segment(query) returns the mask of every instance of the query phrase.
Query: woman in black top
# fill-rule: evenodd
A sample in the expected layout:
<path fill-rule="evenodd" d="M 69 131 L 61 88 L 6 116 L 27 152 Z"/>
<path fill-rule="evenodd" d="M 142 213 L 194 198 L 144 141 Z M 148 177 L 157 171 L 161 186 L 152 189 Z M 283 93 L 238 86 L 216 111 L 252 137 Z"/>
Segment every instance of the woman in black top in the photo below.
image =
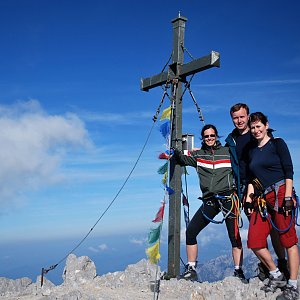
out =
<path fill-rule="evenodd" d="M 299 265 L 298 240 L 295 228 L 295 221 L 293 217 L 295 196 L 293 194 L 293 166 L 290 154 L 286 143 L 281 139 L 274 139 L 270 133 L 269 124 L 266 116 L 260 112 L 250 114 L 250 129 L 252 134 L 257 141 L 257 146 L 251 149 L 249 153 L 249 168 L 253 178 L 248 187 L 245 209 L 251 214 L 248 235 L 248 247 L 251 248 L 264 265 L 268 267 L 270 274 L 270 279 L 267 285 L 263 289 L 267 292 L 271 291 L 274 292 L 278 288 L 285 288 L 284 293 L 276 299 L 298 299 L 299 293 L 297 286 L 297 280 Z M 267 247 L 267 238 L 272 227 L 276 227 L 279 232 L 280 243 L 287 249 L 290 274 L 290 278 L 287 285 L 285 277 L 278 269 L 275 264 Z"/>

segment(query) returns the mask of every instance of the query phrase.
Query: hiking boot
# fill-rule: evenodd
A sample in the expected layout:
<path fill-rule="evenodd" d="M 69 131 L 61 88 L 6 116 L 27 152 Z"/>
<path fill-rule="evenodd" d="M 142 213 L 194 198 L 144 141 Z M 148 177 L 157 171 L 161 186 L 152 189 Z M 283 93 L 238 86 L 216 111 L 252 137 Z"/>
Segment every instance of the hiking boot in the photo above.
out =
<path fill-rule="evenodd" d="M 281 273 L 283 273 L 286 279 L 288 280 L 290 278 L 290 274 L 288 268 L 287 260 L 285 259 L 278 259 L 277 262 L 277 266 Z"/>
<path fill-rule="evenodd" d="M 284 289 L 283 293 L 277 296 L 276 299 L 277 300 L 295 300 L 299 299 L 299 292 L 298 288 L 295 288 L 294 286 L 287 284 L 285 289 Z"/>
<path fill-rule="evenodd" d="M 240 268 L 239 269 L 235 269 L 234 272 L 233 276 L 238 278 L 244 283 L 248 283 L 248 280 L 245 278 L 243 270 Z"/>
<path fill-rule="evenodd" d="M 197 269 L 193 266 L 190 266 L 188 263 L 185 267 L 185 269 L 184 273 L 180 275 L 180 279 L 183 279 L 193 281 L 198 281 L 198 276 L 196 270 Z"/>
<path fill-rule="evenodd" d="M 269 275 L 269 280 L 267 284 L 260 289 L 266 292 L 275 292 L 277 288 L 281 288 L 280 289 L 286 286 L 287 284 L 286 278 L 285 278 L 284 274 L 282 274 L 277 278 L 275 278 L 271 275 Z"/>
<path fill-rule="evenodd" d="M 258 264 L 258 278 L 262 281 L 263 281 L 268 278 L 269 278 L 269 271 L 267 267 L 261 262 L 259 263 Z"/>

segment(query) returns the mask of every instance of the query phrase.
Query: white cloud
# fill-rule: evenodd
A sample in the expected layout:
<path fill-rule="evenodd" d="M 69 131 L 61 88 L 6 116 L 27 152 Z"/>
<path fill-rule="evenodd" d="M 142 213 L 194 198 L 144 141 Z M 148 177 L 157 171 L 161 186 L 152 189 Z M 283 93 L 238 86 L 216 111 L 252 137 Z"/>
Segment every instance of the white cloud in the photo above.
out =
<path fill-rule="evenodd" d="M 49 185 L 63 180 L 60 170 L 64 158 L 67 153 L 79 148 L 86 147 L 91 145 L 87 132 L 82 121 L 74 114 L 68 113 L 64 115 L 49 115 L 42 109 L 38 101 L 34 100 L 24 102 L 19 102 L 10 106 L 0 106 L 0 159 L 1 163 L 0 174 L 0 205 L 3 209 L 8 203 L 16 203 L 26 191 Z"/>
<path fill-rule="evenodd" d="M 103 251 L 108 249 L 108 246 L 106 244 L 102 244 L 98 246 L 99 249 Z"/>
<path fill-rule="evenodd" d="M 130 238 L 130 243 L 139 245 L 143 245 L 144 244 L 146 240 L 144 239 L 138 239 L 132 238 L 131 240 Z"/>
<path fill-rule="evenodd" d="M 96 247 L 91 246 L 87 248 L 89 249 L 88 250 L 92 251 L 90 252 L 99 253 L 101 251 L 109 250 L 108 249 L 108 248 L 107 244 L 103 243 L 105 244 L 101 244 Z"/>
<path fill-rule="evenodd" d="M 88 246 L 88 250 L 90 250 L 92 252 L 98 253 L 99 251 L 100 250 L 94 247 L 90 246 L 89 248 Z"/>

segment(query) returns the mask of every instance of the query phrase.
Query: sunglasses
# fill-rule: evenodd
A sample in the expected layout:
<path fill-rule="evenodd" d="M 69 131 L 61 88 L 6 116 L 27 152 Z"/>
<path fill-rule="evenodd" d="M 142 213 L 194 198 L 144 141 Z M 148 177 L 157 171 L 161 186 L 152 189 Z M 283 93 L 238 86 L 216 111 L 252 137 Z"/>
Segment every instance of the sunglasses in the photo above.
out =
<path fill-rule="evenodd" d="M 211 134 L 209 135 L 204 135 L 203 137 L 206 139 L 210 137 L 213 138 L 217 136 L 215 134 Z"/>

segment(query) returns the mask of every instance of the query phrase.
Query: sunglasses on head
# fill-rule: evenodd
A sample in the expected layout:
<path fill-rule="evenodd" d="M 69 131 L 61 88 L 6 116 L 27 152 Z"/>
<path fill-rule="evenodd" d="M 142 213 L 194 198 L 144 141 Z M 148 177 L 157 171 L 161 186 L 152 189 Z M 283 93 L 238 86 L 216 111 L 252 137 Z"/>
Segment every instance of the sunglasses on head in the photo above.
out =
<path fill-rule="evenodd" d="M 202 136 L 205 138 L 209 138 L 209 137 L 213 138 L 217 136 L 215 134 L 211 134 L 210 135 L 206 135 Z"/>

